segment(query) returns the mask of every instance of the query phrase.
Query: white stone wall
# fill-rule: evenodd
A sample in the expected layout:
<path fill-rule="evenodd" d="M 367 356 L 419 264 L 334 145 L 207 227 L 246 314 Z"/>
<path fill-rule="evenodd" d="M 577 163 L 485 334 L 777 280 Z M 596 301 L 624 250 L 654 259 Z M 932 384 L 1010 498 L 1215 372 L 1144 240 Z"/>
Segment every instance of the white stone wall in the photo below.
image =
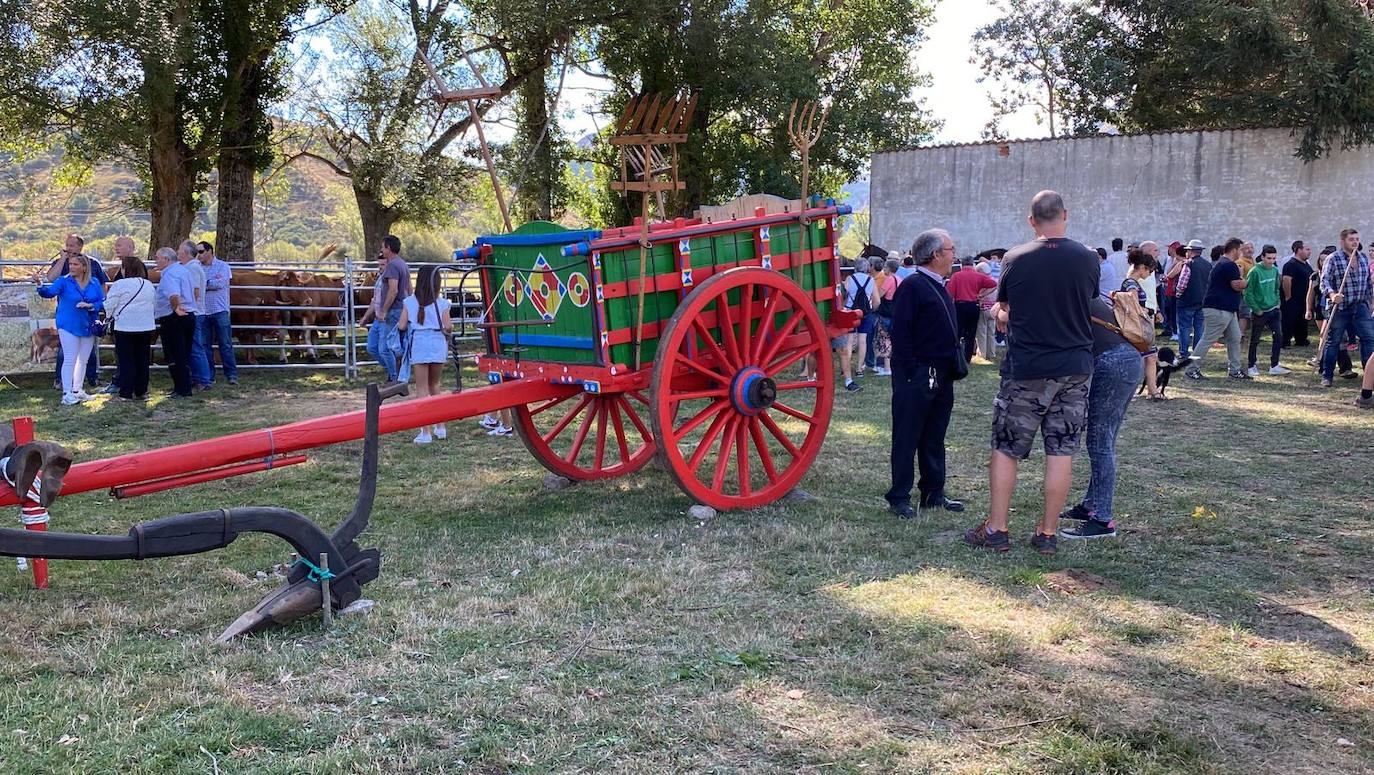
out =
<path fill-rule="evenodd" d="M 1361 228 L 1367 245 L 1374 240 L 1374 148 L 1340 151 L 1308 164 L 1294 157 L 1295 140 L 1286 129 L 1253 129 L 1007 142 L 1008 155 L 1001 155 L 998 143 L 927 148 L 876 154 L 871 161 L 871 237 L 875 244 L 905 252 L 921 229 L 937 226 L 950 231 L 961 255 L 1018 244 L 1033 237 L 1026 220 L 1030 198 L 1046 187 L 1062 193 L 1071 216 L 1069 235 L 1093 247 L 1110 247 L 1110 239 L 1119 235 L 1128 243 L 1152 239 L 1164 246 L 1175 240 L 1201 239 L 1209 248 L 1231 236 L 1276 245 L 1283 257 L 1292 241 L 1300 238 L 1319 246 L 1336 243 L 1341 228 Z"/>

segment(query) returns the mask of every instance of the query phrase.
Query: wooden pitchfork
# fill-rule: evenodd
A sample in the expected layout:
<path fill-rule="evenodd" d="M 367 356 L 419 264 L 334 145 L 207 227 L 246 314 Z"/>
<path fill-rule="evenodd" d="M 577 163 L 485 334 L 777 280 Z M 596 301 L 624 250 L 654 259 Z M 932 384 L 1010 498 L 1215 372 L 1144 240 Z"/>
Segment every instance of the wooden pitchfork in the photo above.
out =
<path fill-rule="evenodd" d="M 791 142 L 799 151 L 801 158 L 801 196 L 804 208 L 809 195 L 809 162 L 810 150 L 820 139 L 828 112 L 828 107 L 822 107 L 815 101 L 808 101 L 801 106 L 800 114 L 798 114 L 798 102 L 794 101 L 789 114 L 788 133 Z"/>

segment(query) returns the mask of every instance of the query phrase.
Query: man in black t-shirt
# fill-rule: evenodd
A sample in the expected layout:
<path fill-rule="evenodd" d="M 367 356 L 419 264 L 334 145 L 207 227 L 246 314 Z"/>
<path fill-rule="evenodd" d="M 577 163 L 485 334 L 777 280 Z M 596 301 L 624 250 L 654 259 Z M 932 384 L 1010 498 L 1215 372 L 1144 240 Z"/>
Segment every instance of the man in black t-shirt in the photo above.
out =
<path fill-rule="evenodd" d="M 988 520 L 965 533 L 966 544 L 1001 552 L 1009 550 L 1008 517 L 1019 461 L 1029 456 L 1037 431 L 1041 434 L 1046 456 L 1044 515 L 1030 543 L 1041 554 L 1055 553 L 1058 522 L 1071 483 L 1072 462 L 1086 418 L 1090 381 L 1094 365 L 1090 305 L 1097 295 L 1100 271 L 1097 253 L 1065 237 L 1067 212 L 1060 194 L 1044 190 L 1033 198 L 1029 220 L 1038 238 L 1007 253 L 997 295 L 998 319 L 1007 325 L 1009 348 L 994 409 L 990 478 L 991 502 Z"/>
<path fill-rule="evenodd" d="M 1200 368 L 1210 349 L 1219 339 L 1225 342 L 1228 359 L 1228 377 L 1241 381 L 1250 379 L 1241 362 L 1241 331 L 1239 315 L 1242 293 L 1247 285 L 1237 262 L 1244 241 L 1232 236 L 1225 244 L 1221 256 L 1211 270 L 1208 288 L 1203 304 L 1205 319 L 1204 335 L 1192 353 L 1193 360 L 1184 375 L 1193 380 L 1203 379 Z"/>
<path fill-rule="evenodd" d="M 1309 262 L 1312 248 L 1299 239 L 1292 244 L 1292 253 L 1283 266 L 1281 272 L 1281 313 L 1282 347 L 1288 347 L 1295 342 L 1300 347 L 1308 347 L 1308 328 L 1306 316 L 1306 302 L 1312 275 L 1314 271 Z"/>

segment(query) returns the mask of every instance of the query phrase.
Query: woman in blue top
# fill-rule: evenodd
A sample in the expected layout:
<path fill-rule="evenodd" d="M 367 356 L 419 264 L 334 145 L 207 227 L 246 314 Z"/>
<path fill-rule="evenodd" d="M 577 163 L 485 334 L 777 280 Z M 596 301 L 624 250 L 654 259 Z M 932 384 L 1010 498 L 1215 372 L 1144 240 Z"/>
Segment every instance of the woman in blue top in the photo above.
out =
<path fill-rule="evenodd" d="M 56 324 L 64 356 L 62 379 L 64 394 L 63 405 L 71 405 L 92 399 L 81 388 L 87 362 L 95 342 L 92 327 L 97 315 L 103 308 L 104 294 L 101 284 L 92 278 L 90 260 L 87 256 L 79 254 L 68 258 L 69 274 L 58 277 L 52 284 L 38 286 L 38 292 L 43 298 L 57 298 Z"/>

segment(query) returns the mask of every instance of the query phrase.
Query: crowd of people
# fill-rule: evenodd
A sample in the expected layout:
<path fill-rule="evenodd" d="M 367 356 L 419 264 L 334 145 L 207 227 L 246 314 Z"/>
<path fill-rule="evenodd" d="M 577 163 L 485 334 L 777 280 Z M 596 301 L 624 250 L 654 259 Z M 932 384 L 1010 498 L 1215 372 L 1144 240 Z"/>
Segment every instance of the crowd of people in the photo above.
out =
<path fill-rule="evenodd" d="M 1269 244 L 1255 255 L 1253 245 L 1233 237 L 1204 259 L 1200 240 L 1169 244 L 1164 262 L 1154 242 L 1095 250 L 1067 237 L 1068 212 L 1059 193 L 1043 190 L 1031 202 L 1029 221 L 1037 239 L 1013 249 L 992 251 L 959 262 L 951 235 L 934 228 L 917 235 L 908 255 L 885 258 L 879 271 L 867 257 L 856 261 L 854 274 L 839 291 L 844 308 L 872 312 L 873 339 L 887 342 L 889 365 L 878 373 L 892 378 L 891 487 L 885 495 L 890 512 L 907 519 L 926 507 L 962 512 L 965 506 L 945 492 L 945 439 L 954 402 L 953 383 L 964 377 L 975 352 L 999 364 L 1001 382 L 993 405 L 988 516 L 963 535 L 968 545 L 999 552 L 1011 549 L 1008 521 L 1019 461 L 1026 459 L 1038 434 L 1045 449 L 1044 510 L 1028 545 L 1042 554 L 1055 554 L 1058 541 L 1115 537 L 1116 439 L 1130 403 L 1142 386 L 1147 400 L 1165 398 L 1154 378 L 1168 366 L 1195 380 L 1206 379 L 1201 366 L 1217 341 L 1226 345 L 1229 377 L 1241 381 L 1259 376 L 1258 349 L 1265 332 L 1269 337 L 1269 376 L 1290 374 L 1280 363 L 1282 347 L 1308 344 L 1308 321 L 1317 322 L 1320 345 L 1311 365 L 1320 370 L 1323 386 L 1331 387 L 1334 368 L 1355 375 L 1347 350 L 1348 335 L 1358 341 L 1365 372 L 1357 407 L 1374 409 L 1374 323 L 1370 310 L 1370 261 L 1354 228 L 1341 232 L 1339 244 L 1321 252 L 1316 268 L 1309 266 L 1311 247 L 1298 241 L 1283 260 Z M 835 341 L 849 391 L 860 389 L 847 367 L 854 347 L 861 376 L 867 332 L 863 324 Z M 1090 479 L 1077 503 L 1066 509 L 1072 486 L 1072 459 L 1085 437 L 1091 465 Z M 1241 342 L 1246 327 L 1251 337 L 1247 360 L 1241 361 Z M 1156 338 L 1177 340 L 1179 353 L 1156 345 Z"/>

